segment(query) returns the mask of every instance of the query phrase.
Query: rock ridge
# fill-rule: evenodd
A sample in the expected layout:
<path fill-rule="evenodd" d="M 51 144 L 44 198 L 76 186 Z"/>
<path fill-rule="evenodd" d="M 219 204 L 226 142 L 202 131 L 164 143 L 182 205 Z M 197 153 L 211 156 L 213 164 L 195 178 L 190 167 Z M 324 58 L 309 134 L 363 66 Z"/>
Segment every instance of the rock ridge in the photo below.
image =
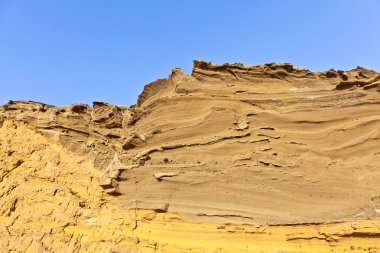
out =
<path fill-rule="evenodd" d="M 0 107 L 0 197 L 0 221 L 7 221 L 0 229 L 7 237 L 1 242 L 15 252 L 64 252 L 64 242 L 70 242 L 72 252 L 115 250 L 120 253 L 129 250 L 149 252 L 184 252 L 192 246 L 200 252 L 277 252 L 281 249 L 291 252 L 329 252 L 334 249 L 358 252 L 379 250 L 380 190 L 379 184 L 380 140 L 380 73 L 360 67 L 347 71 L 330 69 L 321 73 L 295 67 L 289 63 L 271 63 L 249 66 L 238 63 L 221 65 L 195 60 L 191 74 L 187 74 L 175 67 L 168 78 L 160 79 L 145 86 L 135 105 L 128 107 L 117 106 L 104 102 L 95 101 L 92 106 L 80 104 L 59 107 L 31 101 L 11 101 Z M 31 232 L 35 230 L 34 224 L 39 218 L 23 213 L 42 201 L 46 217 L 54 217 L 44 223 L 44 237 L 62 242 L 57 244 L 29 235 L 23 238 L 22 227 L 27 223 Z M 208 245 L 195 235 L 202 232 L 211 234 L 225 249 Z M 176 230 L 181 236 L 200 241 L 198 247 L 185 240 L 174 243 Z M 237 243 L 235 248 L 222 243 L 224 237 Z M 171 242 L 159 235 L 164 226 Z M 63 213 L 56 211 L 63 205 L 68 206 Z M 278 246 L 268 247 L 268 241 L 276 242 Z M 60 216 L 71 220 L 65 224 Z M 252 240 L 261 247 L 252 246 Z"/>

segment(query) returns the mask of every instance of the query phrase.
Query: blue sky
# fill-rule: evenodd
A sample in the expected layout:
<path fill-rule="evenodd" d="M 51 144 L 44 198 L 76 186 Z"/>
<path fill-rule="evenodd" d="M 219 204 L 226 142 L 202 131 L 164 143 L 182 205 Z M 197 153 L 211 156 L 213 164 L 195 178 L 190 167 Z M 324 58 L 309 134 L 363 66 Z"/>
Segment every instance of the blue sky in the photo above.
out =
<path fill-rule="evenodd" d="M 189 74 L 193 59 L 201 59 L 217 63 L 232 62 L 242 62 L 246 64 L 255 64 L 269 62 L 290 62 L 297 66 L 313 70 L 350 69 L 360 65 L 380 72 L 380 1 L 376 0 L 224 0 L 137 0 L 133 1 L 123 0 L 61 0 L 0 0 L 0 104 L 10 100 L 33 100 L 55 105 L 63 105 L 81 102 L 90 104 L 95 100 L 127 105 L 134 104 L 144 85 L 159 78 L 167 77 L 173 67 L 179 67 Z"/>

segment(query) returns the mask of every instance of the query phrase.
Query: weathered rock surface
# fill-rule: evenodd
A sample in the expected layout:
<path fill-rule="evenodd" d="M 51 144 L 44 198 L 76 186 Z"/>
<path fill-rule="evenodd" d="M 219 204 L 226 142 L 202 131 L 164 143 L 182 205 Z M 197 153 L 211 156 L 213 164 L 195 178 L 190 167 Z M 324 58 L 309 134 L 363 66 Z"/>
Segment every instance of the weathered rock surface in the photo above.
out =
<path fill-rule="evenodd" d="M 0 252 L 331 252 L 380 252 L 380 113 L 380 73 L 359 67 L 349 71 L 313 72 L 286 64 L 268 64 L 249 66 L 238 64 L 219 65 L 195 60 L 191 76 L 175 68 L 168 79 L 161 79 L 146 86 L 135 106 L 124 108 L 101 102 L 94 102 L 93 107 L 84 104 L 56 107 L 29 101 L 11 101 L 0 108 Z"/>

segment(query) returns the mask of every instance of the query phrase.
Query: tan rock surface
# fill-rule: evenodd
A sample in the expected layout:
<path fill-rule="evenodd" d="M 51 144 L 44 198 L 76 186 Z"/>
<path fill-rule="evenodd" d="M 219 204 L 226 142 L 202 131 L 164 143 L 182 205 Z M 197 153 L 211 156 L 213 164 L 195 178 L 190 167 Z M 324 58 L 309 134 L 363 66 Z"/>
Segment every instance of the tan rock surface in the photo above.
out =
<path fill-rule="evenodd" d="M 92 107 L 80 104 L 58 107 L 27 101 L 11 101 L 0 108 L 0 234 L 0 252 L 275 252 L 379 251 L 380 246 L 380 169 L 380 74 L 360 67 L 350 71 L 313 72 L 286 64 L 269 64 L 250 66 L 239 64 L 218 65 L 196 60 L 190 76 L 175 68 L 168 79 L 161 79 L 146 86 L 134 107 L 123 108 L 96 101 Z"/>

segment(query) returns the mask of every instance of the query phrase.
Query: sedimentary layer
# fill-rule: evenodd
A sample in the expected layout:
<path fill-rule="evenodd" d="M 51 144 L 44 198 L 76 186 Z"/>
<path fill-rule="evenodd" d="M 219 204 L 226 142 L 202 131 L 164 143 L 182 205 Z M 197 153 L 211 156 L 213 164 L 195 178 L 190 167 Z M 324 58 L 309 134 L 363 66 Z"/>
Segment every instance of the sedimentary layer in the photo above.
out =
<path fill-rule="evenodd" d="M 349 71 L 336 71 L 314 72 L 287 64 L 272 63 L 252 66 L 237 64 L 219 65 L 195 60 L 191 75 L 175 68 L 167 79 L 160 79 L 145 86 L 135 105 L 128 108 L 95 101 L 92 107 L 82 104 L 59 107 L 28 101 L 11 101 L 0 107 L 0 246 L 0 252 L 327 252 L 331 251 L 380 252 L 380 169 L 380 139 L 380 73 L 359 67 Z"/>

